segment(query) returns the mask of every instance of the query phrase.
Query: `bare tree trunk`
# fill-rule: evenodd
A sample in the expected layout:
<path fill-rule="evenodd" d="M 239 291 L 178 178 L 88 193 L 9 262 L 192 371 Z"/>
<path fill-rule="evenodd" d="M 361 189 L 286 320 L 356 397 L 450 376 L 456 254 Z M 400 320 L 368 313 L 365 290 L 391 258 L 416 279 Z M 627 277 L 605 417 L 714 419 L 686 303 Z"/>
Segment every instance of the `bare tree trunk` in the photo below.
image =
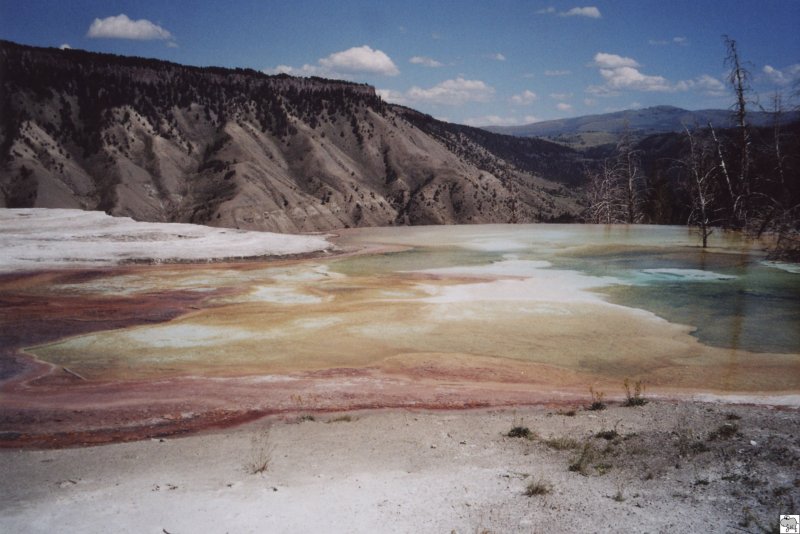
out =
<path fill-rule="evenodd" d="M 750 176 L 751 158 L 751 141 L 749 129 L 747 122 L 747 104 L 746 95 L 749 90 L 750 72 L 742 66 L 738 53 L 736 41 L 725 35 L 725 42 L 727 49 L 726 63 L 731 69 L 728 79 L 734 91 L 736 99 L 734 107 L 738 132 L 739 172 L 736 188 L 736 198 L 733 215 L 735 224 L 743 226 L 747 220 L 751 190 Z"/>
<path fill-rule="evenodd" d="M 705 152 L 698 147 L 694 137 L 689 129 L 685 128 L 690 150 L 689 157 L 686 165 L 691 176 L 692 208 L 688 222 L 698 227 L 701 236 L 703 248 L 707 248 L 708 238 L 713 232 L 711 215 L 713 199 L 712 188 L 712 179 L 716 166 L 706 164 L 707 158 Z"/>
<path fill-rule="evenodd" d="M 619 175 L 617 166 L 605 159 L 601 168 L 597 170 L 587 172 L 589 183 L 588 195 L 589 205 L 587 212 L 590 221 L 597 224 L 613 224 L 625 222 L 623 194 L 619 186 Z"/>
<path fill-rule="evenodd" d="M 781 125 L 783 118 L 783 114 L 782 95 L 777 90 L 773 96 L 773 125 L 774 147 L 774 152 L 776 164 L 776 168 L 782 189 L 786 187 L 784 168 L 783 156 L 781 148 Z"/>
<path fill-rule="evenodd" d="M 726 183 L 729 196 L 729 209 L 730 213 L 729 215 L 731 218 L 736 202 L 736 198 L 728 169 L 722 148 L 722 145 L 718 138 L 711 122 L 709 122 L 708 125 L 710 131 L 715 145 L 719 161 L 719 165 Z"/>
<path fill-rule="evenodd" d="M 633 150 L 628 120 L 626 119 L 623 133 L 621 138 L 617 145 L 619 174 L 624 191 L 625 221 L 629 224 L 633 224 L 640 221 L 641 217 L 639 206 L 639 194 L 640 168 L 636 152 Z"/>

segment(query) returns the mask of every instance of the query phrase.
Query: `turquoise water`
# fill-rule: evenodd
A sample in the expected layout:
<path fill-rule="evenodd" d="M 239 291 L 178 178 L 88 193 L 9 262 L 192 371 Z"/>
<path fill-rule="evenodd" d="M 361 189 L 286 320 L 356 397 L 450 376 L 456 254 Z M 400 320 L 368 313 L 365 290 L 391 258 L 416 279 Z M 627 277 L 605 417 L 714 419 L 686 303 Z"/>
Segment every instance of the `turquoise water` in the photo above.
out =
<path fill-rule="evenodd" d="M 483 265 L 509 259 L 549 261 L 554 269 L 570 270 L 593 276 L 615 278 L 618 284 L 597 289 L 613 303 L 648 310 L 672 322 L 693 326 L 695 336 L 709 345 L 759 352 L 800 353 L 800 275 L 765 264 L 759 246 L 734 233 L 713 235 L 709 250 L 700 249 L 697 236 L 684 227 L 642 226 L 542 225 L 482 225 L 476 226 L 363 229 L 344 236 L 342 242 L 350 244 L 378 243 L 409 246 L 408 250 L 369 256 L 360 256 L 334 262 L 330 268 L 345 274 L 389 274 L 407 271 L 457 266 Z"/>

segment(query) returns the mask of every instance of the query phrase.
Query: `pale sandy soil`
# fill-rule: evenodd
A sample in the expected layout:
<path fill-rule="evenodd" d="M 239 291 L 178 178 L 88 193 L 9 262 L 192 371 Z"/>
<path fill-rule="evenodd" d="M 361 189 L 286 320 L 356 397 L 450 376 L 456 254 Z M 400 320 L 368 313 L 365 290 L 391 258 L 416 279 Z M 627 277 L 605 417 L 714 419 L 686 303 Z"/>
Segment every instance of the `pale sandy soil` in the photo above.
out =
<path fill-rule="evenodd" d="M 526 407 L 516 409 L 430 412 L 405 410 L 350 413 L 350 420 L 334 421 L 342 415 L 315 414 L 313 421 L 300 421 L 297 415 L 263 419 L 238 428 L 185 437 L 64 450 L 0 450 L 0 532 L 150 532 L 154 533 L 227 532 L 459 532 L 706 532 L 712 524 L 715 532 L 761 532 L 760 527 L 774 527 L 780 514 L 800 511 L 800 446 L 797 439 L 799 418 L 796 409 L 711 403 L 656 401 L 637 408 L 613 406 L 603 411 L 578 410 L 576 416 L 563 415 L 570 408 Z M 552 489 L 549 494 L 529 497 L 523 493 L 530 482 L 540 480 Z M 577 449 L 555 450 L 545 440 L 562 437 L 575 439 Z M 507 437 L 508 430 L 517 425 L 526 426 L 537 436 L 533 439 Z M 583 474 L 569 469 L 586 446 L 591 453 Z M 250 463 L 269 461 L 266 473 L 251 474 Z M 619 436 L 610 440 L 594 437 L 597 432 L 616 429 Z"/>

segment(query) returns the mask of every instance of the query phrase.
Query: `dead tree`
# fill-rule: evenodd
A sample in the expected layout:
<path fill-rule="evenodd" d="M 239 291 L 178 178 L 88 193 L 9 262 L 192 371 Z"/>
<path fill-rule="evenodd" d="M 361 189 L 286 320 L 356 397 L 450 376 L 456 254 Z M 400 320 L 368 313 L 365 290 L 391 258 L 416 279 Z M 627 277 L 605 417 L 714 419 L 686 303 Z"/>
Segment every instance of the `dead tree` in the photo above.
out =
<path fill-rule="evenodd" d="M 702 247 L 707 248 L 708 238 L 713 232 L 713 224 L 716 222 L 713 217 L 714 209 L 714 183 L 716 179 L 716 172 L 719 167 L 713 163 L 713 155 L 707 144 L 697 140 L 688 127 L 684 127 L 689 145 L 689 153 L 683 163 L 689 175 L 689 190 L 691 194 L 691 209 L 688 224 L 696 227 L 700 233 L 702 241 Z"/>
<path fill-rule="evenodd" d="M 619 182 L 619 187 L 622 191 L 623 195 L 622 201 L 625 207 L 625 223 L 632 224 L 641 222 L 642 216 L 640 204 L 640 193 L 642 176 L 638 152 L 633 149 L 631 136 L 627 119 L 623 133 L 617 145 L 617 161 L 616 168 Z"/>
<path fill-rule="evenodd" d="M 772 234 L 774 242 L 769 254 L 773 258 L 791 259 L 795 261 L 800 257 L 800 191 L 797 181 L 792 178 L 797 176 L 791 165 L 787 166 L 791 159 L 788 155 L 792 153 L 791 149 L 787 152 L 784 148 L 784 144 L 797 145 L 797 139 L 784 134 L 782 126 L 783 116 L 782 94 L 776 91 L 773 97 L 771 110 L 773 117 L 772 136 L 767 145 L 760 147 L 772 163 L 772 167 L 754 197 L 758 202 L 757 209 L 753 209 L 753 219 L 758 223 L 756 227 L 750 229 L 759 237 L 765 233 Z M 795 146 L 794 154 L 796 159 L 797 150 Z"/>
<path fill-rule="evenodd" d="M 750 129 L 747 120 L 747 100 L 750 89 L 750 72 L 743 66 L 739 56 L 736 41 L 727 36 L 724 36 L 727 53 L 725 64 L 730 70 L 728 77 L 728 82 L 734 91 L 735 101 L 733 108 L 736 121 L 737 136 L 736 147 L 739 167 L 736 182 L 733 187 L 734 194 L 734 202 L 732 207 L 731 220 L 732 225 L 743 228 L 747 222 L 749 203 L 751 192 L 751 168 L 752 162 Z"/>
<path fill-rule="evenodd" d="M 589 179 L 587 196 L 589 203 L 587 218 L 590 222 L 597 224 L 614 224 L 626 222 L 626 208 L 624 200 L 625 196 L 624 192 L 620 186 L 620 175 L 618 165 L 613 161 L 605 159 L 600 168 L 586 172 Z"/>

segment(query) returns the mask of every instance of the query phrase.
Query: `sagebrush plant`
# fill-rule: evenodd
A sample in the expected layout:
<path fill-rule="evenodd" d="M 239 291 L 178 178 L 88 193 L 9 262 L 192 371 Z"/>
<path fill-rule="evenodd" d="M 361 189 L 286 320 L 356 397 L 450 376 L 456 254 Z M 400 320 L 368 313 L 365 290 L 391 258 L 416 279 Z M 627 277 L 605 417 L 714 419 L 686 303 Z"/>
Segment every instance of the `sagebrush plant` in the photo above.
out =
<path fill-rule="evenodd" d="M 523 426 L 514 426 L 507 434 L 508 437 L 519 438 L 533 439 L 534 435 L 532 431 L 527 427 Z"/>
<path fill-rule="evenodd" d="M 515 416 L 511 430 L 506 434 L 508 437 L 519 438 L 533 439 L 536 437 L 534 432 L 531 431 L 528 427 L 524 425 L 524 421 L 521 416 L 518 420 Z"/>
<path fill-rule="evenodd" d="M 626 399 L 624 406 L 642 406 L 647 404 L 648 400 L 644 398 L 645 385 L 642 379 L 634 381 L 626 377 L 623 384 L 625 389 Z"/>
<path fill-rule="evenodd" d="M 562 450 L 575 449 L 579 447 L 580 443 L 576 440 L 569 437 L 562 436 L 560 437 L 555 437 L 544 440 L 544 444 L 553 449 L 558 450 Z"/>
<path fill-rule="evenodd" d="M 529 483 L 526 488 L 525 495 L 529 497 L 536 496 L 545 495 L 551 493 L 553 489 L 552 483 L 540 478 Z"/>
<path fill-rule="evenodd" d="M 591 441 L 587 440 L 584 445 L 578 458 L 568 466 L 569 471 L 576 472 L 588 477 L 590 464 L 597 458 L 597 451 Z"/>
<path fill-rule="evenodd" d="M 722 424 L 715 430 L 710 433 L 708 437 L 709 441 L 730 439 L 736 435 L 739 429 L 737 424 L 727 422 Z"/>
<path fill-rule="evenodd" d="M 590 385 L 589 390 L 591 397 L 592 402 L 588 408 L 590 410 L 596 411 L 605 409 L 606 405 L 604 401 L 605 393 L 594 389 L 594 387 Z"/>
<path fill-rule="evenodd" d="M 615 428 L 611 430 L 602 430 L 595 434 L 596 438 L 604 439 L 609 441 L 619 437 L 619 435 Z"/>
<path fill-rule="evenodd" d="M 328 423 L 347 422 L 351 422 L 353 421 L 353 417 L 349 414 L 345 414 L 345 415 L 338 416 L 333 418 L 328 421 Z"/>

